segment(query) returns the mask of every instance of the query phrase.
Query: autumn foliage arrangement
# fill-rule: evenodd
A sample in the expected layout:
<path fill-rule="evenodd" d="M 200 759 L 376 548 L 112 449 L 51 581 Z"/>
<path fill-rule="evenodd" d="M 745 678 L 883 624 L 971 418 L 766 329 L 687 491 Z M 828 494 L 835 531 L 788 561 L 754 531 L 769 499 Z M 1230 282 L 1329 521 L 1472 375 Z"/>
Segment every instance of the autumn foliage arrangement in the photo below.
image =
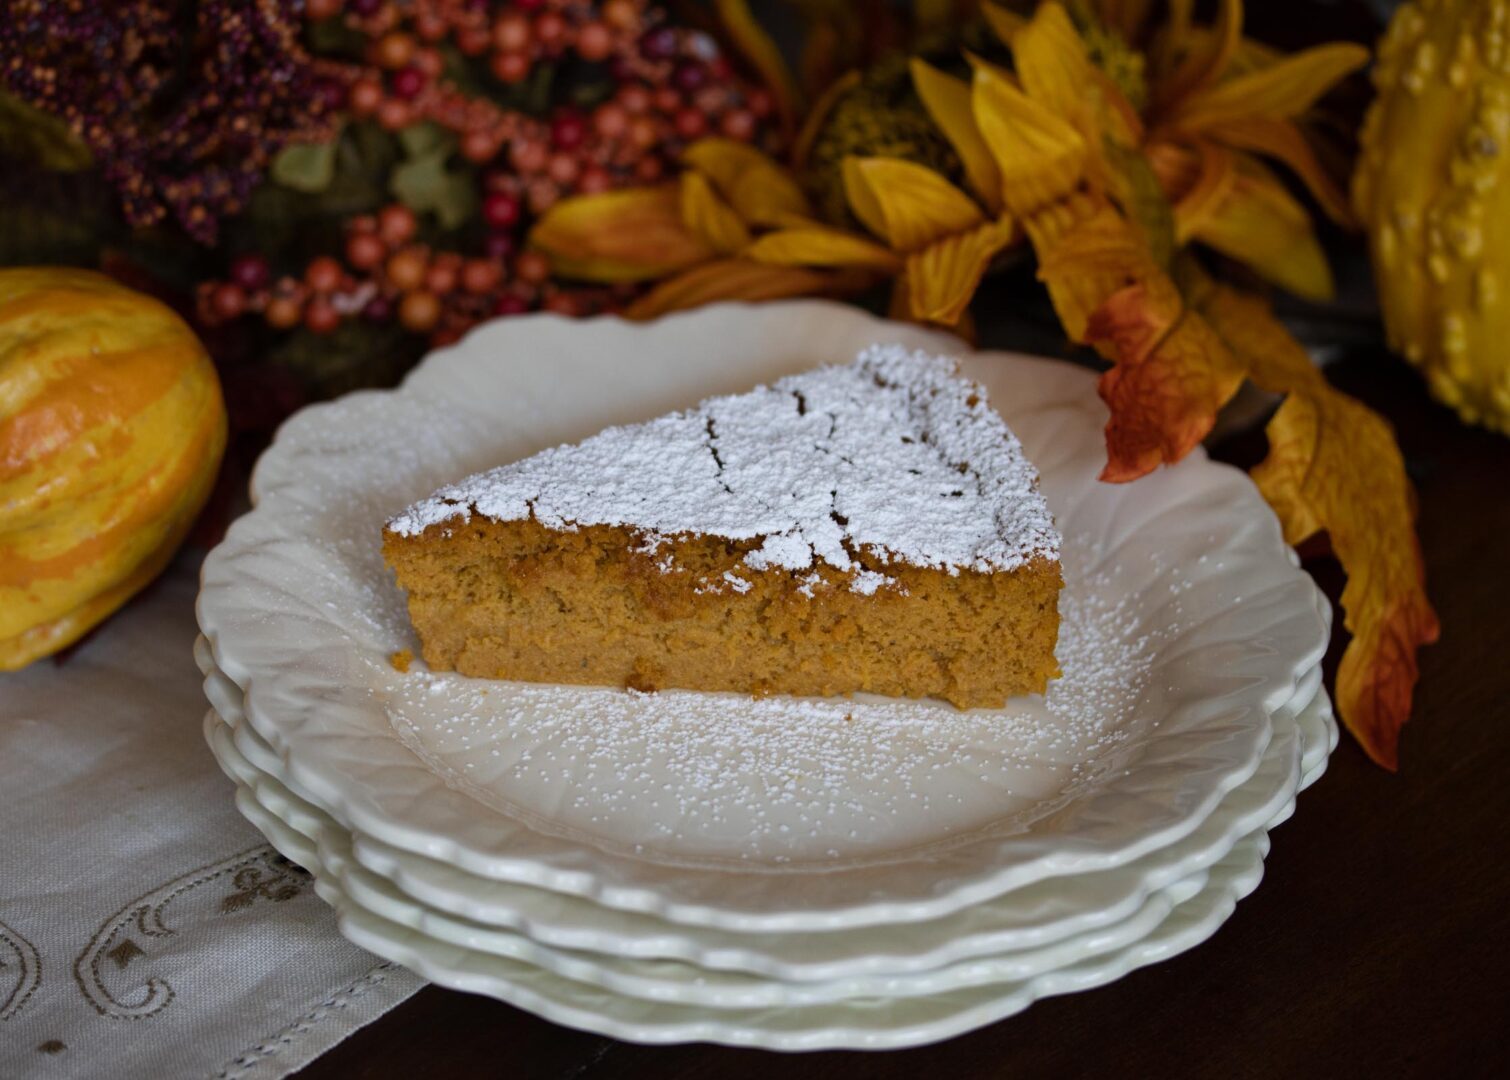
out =
<path fill-rule="evenodd" d="M 1268 426 L 1269 454 L 1253 475 L 1295 544 L 1324 531 L 1350 580 L 1342 601 L 1351 641 L 1341 663 L 1337 695 L 1341 716 L 1377 763 L 1396 767 L 1398 731 L 1409 716 L 1418 648 L 1438 636 L 1413 527 L 1413 494 L 1387 422 L 1329 385 L 1261 296 L 1211 278 L 1198 252 L 1209 247 L 1275 286 L 1315 300 L 1330 297 L 1333 281 L 1306 208 L 1275 170 L 1283 167 L 1338 224 L 1352 224 L 1349 202 L 1302 127 L 1303 116 L 1335 82 L 1367 63 L 1367 50 L 1351 44 L 1325 45 L 1286 57 L 1243 38 L 1240 0 L 1223 0 L 1212 26 L 1195 25 L 1188 4 L 1172 4 L 1168 23 L 1152 24 L 1147 5 L 1106 2 L 1069 9 L 1049 0 L 1027 14 L 985 4 L 981 15 L 993 38 L 937 62 L 915 55 L 905 64 L 911 91 L 949 152 L 876 154 L 855 138 L 836 162 L 844 214 L 823 217 L 802 194 L 801 178 L 850 94 L 865 92 L 865 73 L 842 75 L 828 89 L 785 164 L 713 139 L 690 147 L 678 180 L 615 195 L 570 199 L 545 214 L 530 239 L 558 268 L 602 280 L 654 280 L 654 288 L 628 308 L 630 316 L 649 316 L 714 300 L 844 292 L 889 279 L 894 316 L 957 328 L 984 274 L 1013 245 L 1029 246 L 1065 332 L 1109 361 L 1099 389 L 1110 410 L 1104 480 L 1126 483 L 1185 456 L 1211 431 L 1219 412 L 1246 380 L 1284 399 Z M 627 245 L 629 234 L 656 237 L 656 245 Z"/>
<path fill-rule="evenodd" d="M 1380 416 L 1332 388 L 1269 307 L 1269 289 L 1325 301 L 1334 287 L 1313 214 L 1353 227 L 1341 155 L 1313 122 L 1322 97 L 1370 60 L 1362 46 L 1330 43 L 1288 55 L 1244 37 L 1241 0 L 1218 0 L 1211 21 L 1196 20 L 1192 0 L 861 3 L 790 0 L 806 23 L 801 61 L 793 72 L 744 0 L 672 6 L 641 0 L 285 0 L 194 5 L 191 20 L 169 0 L 126 0 L 117 6 L 9 0 L 19 14 L 0 29 L 0 155 L 22 153 L 62 171 L 92 166 L 116 194 L 132 226 L 193 237 L 192 258 L 166 241 L 126 249 L 134 270 L 195 269 L 181 290 L 219 359 L 250 350 L 256 372 L 294 371 L 307 397 L 392 380 L 426 347 L 451 341 L 481 320 L 536 311 L 649 318 L 715 301 L 834 295 L 884 307 L 895 317 L 972 334 L 970 303 L 988 273 L 1031 259 L 1065 335 L 1106 362 L 1099 389 L 1108 407 L 1106 482 L 1130 482 L 1193 451 L 1245 382 L 1279 397 L 1255 480 L 1295 544 L 1324 532 L 1349 578 L 1342 602 L 1350 640 L 1338 676 L 1338 712 L 1374 760 L 1393 769 L 1416 678 L 1416 649 L 1437 637 L 1413 527 L 1414 499 L 1393 434 Z"/>

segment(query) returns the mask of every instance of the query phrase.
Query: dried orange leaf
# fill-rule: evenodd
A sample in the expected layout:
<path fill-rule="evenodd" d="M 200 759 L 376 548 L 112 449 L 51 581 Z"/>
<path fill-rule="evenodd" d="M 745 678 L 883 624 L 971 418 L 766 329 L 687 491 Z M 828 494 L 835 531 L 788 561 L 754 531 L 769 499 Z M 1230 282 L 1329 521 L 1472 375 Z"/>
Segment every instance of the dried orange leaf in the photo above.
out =
<path fill-rule="evenodd" d="M 843 160 L 842 173 L 847 198 L 854 213 L 869 230 L 886 240 L 892 249 L 905 253 L 915 251 L 948 235 L 971 229 L 985 221 L 980 208 L 966 195 L 935 171 L 913 162 L 894 158 L 849 156 Z"/>
<path fill-rule="evenodd" d="M 681 211 L 684 224 L 719 254 L 732 254 L 749 245 L 751 234 L 737 213 L 720 198 L 703 175 L 694 171 L 687 171 L 681 176 Z"/>
<path fill-rule="evenodd" d="M 958 154 L 971 190 L 993 215 L 1001 210 L 1001 177 L 989 148 L 977 128 L 972 109 L 971 89 L 968 83 L 939 71 L 919 58 L 913 58 L 910 63 L 913 85 L 932 118 Z"/>
<path fill-rule="evenodd" d="M 1146 244 L 1109 202 L 1079 196 L 1028 218 L 1023 224 L 1038 257 L 1038 278 L 1045 283 L 1059 319 L 1072 341 L 1085 342 L 1088 319 L 1113 293 L 1131 283 L 1148 279 L 1160 272 Z"/>
<path fill-rule="evenodd" d="M 978 127 L 995 160 L 1002 182 L 1002 203 L 1021 219 L 1073 192 L 1085 175 L 1088 149 L 1082 134 L 1068 121 L 1018 89 L 1007 74 L 992 65 L 972 58 L 974 73 L 972 88 L 973 109 Z"/>
<path fill-rule="evenodd" d="M 843 287 L 845 281 L 833 275 L 801 268 L 771 265 L 743 259 L 723 259 L 704 263 L 659 284 L 628 307 L 624 313 L 627 318 L 642 320 L 719 301 L 762 301 L 834 292 Z"/>
<path fill-rule="evenodd" d="M 916 320 L 952 326 L 959 322 L 993 257 L 1013 240 L 1013 230 L 1009 221 L 991 221 L 967 232 L 948 236 L 908 256 L 906 273 L 909 283 L 909 309 Z"/>
<path fill-rule="evenodd" d="M 712 257 L 715 250 L 684 224 L 681 213 L 680 184 L 675 183 L 569 198 L 552 206 L 531 231 L 528 243 L 548 256 L 554 274 L 603 282 L 632 282 L 657 278 Z"/>
<path fill-rule="evenodd" d="M 1201 303 L 1209 321 L 1248 366 L 1250 377 L 1264 389 L 1288 395 L 1268 427 L 1270 454 L 1252 475 L 1284 524 L 1287 540 L 1295 544 L 1324 528 L 1348 579 L 1342 598 L 1346 627 L 1352 635 L 1337 673 L 1339 715 L 1374 761 L 1391 770 L 1398 765 L 1398 732 L 1408 718 L 1417 675 L 1417 649 L 1438 639 L 1438 621 L 1425 593 L 1423 563 L 1413 527 L 1414 497 L 1390 425 L 1364 405 L 1333 389 L 1261 300 L 1218 286 Z"/>
<path fill-rule="evenodd" d="M 811 206 L 794 177 L 769 157 L 749 145 L 725 138 L 706 138 L 695 143 L 683 153 L 683 163 L 707 176 L 717 190 L 747 224 L 758 226 L 777 226 L 791 216 L 812 217 Z"/>
<path fill-rule="evenodd" d="M 1114 365 L 1101 378 L 1098 390 L 1110 411 L 1106 432 L 1108 459 L 1100 478 L 1114 482 L 1130 481 L 1148 473 L 1161 464 L 1178 462 L 1210 432 L 1220 409 L 1239 388 L 1245 375 L 1241 364 L 1199 314 L 1186 309 L 1175 283 L 1163 273 L 1116 291 L 1089 317 L 1085 340 L 1110 349 Z"/>
<path fill-rule="evenodd" d="M 1334 292 L 1332 274 L 1305 210 L 1276 179 L 1254 169 L 1251 163 L 1241 162 L 1239 171 L 1219 208 L 1191 229 L 1192 237 L 1245 264 L 1275 284 L 1299 296 L 1317 300 L 1330 299 Z"/>
<path fill-rule="evenodd" d="M 1315 47 L 1287 56 L 1271 66 L 1226 80 L 1186 99 L 1174 108 L 1174 123 L 1184 130 L 1197 131 L 1220 125 L 1235 119 L 1257 115 L 1281 119 L 1293 117 L 1308 108 L 1338 81 L 1367 62 L 1370 53 L 1364 47 L 1349 43 L 1334 43 Z"/>
<path fill-rule="evenodd" d="M 806 225 L 768 233 L 755 240 L 743 253 L 746 258 L 777 265 L 841 268 L 847 267 L 872 269 L 884 273 L 896 273 L 902 268 L 902 259 L 888 248 L 856 234 L 821 226 Z"/>

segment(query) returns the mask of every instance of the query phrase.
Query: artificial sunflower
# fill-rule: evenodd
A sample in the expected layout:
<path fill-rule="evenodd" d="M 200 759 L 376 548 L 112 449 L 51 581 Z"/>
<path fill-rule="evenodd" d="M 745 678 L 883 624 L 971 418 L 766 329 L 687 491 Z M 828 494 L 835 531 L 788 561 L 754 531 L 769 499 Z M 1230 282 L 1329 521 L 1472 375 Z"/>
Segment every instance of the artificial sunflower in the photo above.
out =
<path fill-rule="evenodd" d="M 977 67 L 973 96 L 991 86 L 999 107 L 971 111 L 998 161 L 1008 149 L 1019 175 L 1003 189 L 1038 257 L 1040 275 L 1071 338 L 1095 346 L 1111 364 L 1099 387 L 1108 408 L 1106 480 L 1130 481 L 1189 452 L 1210 429 L 1218 411 L 1245 379 L 1285 398 L 1268 426 L 1269 455 L 1254 472 L 1255 481 L 1278 515 L 1291 544 L 1325 531 L 1349 579 L 1342 598 L 1346 627 L 1353 635 L 1338 670 L 1337 693 L 1340 715 L 1375 761 L 1394 768 L 1399 729 L 1409 716 L 1418 647 L 1436 640 L 1439 624 L 1425 593 L 1422 561 L 1413 528 L 1414 497 L 1388 423 L 1360 403 L 1333 389 L 1261 299 L 1211 281 L 1188 253 L 1170 253 L 1157 236 L 1172 226 L 1138 197 L 1138 160 L 1122 154 L 1126 99 L 1098 76 L 1086 45 L 1059 4 L 1049 2 L 1010 34 L 1018 83 L 991 68 Z"/>
<path fill-rule="evenodd" d="M 1138 174 L 1122 162 L 1120 178 L 1102 164 L 1104 156 L 1136 153 L 1145 160 L 1171 211 L 1175 246 L 1197 241 L 1245 264 L 1271 282 L 1308 299 L 1326 299 L 1333 293 L 1332 277 L 1306 210 L 1264 160 L 1286 164 L 1329 217 L 1343 225 L 1352 225 L 1347 199 L 1335 178 L 1324 168 L 1300 119 L 1336 82 L 1368 61 L 1367 49 L 1348 43 L 1327 44 L 1286 56 L 1242 38 L 1242 0 L 1223 0 L 1212 28 L 1193 26 L 1188 3 L 1173 3 L 1169 23 L 1152 27 L 1145 5 L 1101 0 L 1098 16 L 1085 15 L 1078 27 L 1062 7 L 1046 19 L 1023 17 L 997 5 L 984 4 L 981 12 L 1001 42 L 1013 50 L 1016 70 L 1010 74 L 971 55 L 976 91 L 967 93 L 957 80 L 918 58 L 912 61 L 913 86 L 937 126 L 952 143 L 971 187 L 978 193 L 999 182 L 1017 188 L 1013 162 L 1003 162 L 999 144 L 978 137 L 1011 108 L 1010 91 L 1036 86 L 1040 94 L 1057 94 L 1055 117 L 1090 141 L 1086 149 L 1094 172 L 1108 183 L 1122 182 L 1121 198 L 1137 197 Z M 1015 42 L 1023 34 L 1079 39 L 1086 62 L 1071 69 L 1026 69 Z M 1052 121 L 1043 138 L 1064 138 Z M 983 71 L 990 87 L 979 91 Z"/>
<path fill-rule="evenodd" d="M 1332 389 L 1262 300 L 1210 280 L 1186 245 L 1199 240 L 1302 296 L 1327 296 L 1332 282 L 1305 211 L 1268 168 L 1265 158 L 1287 165 L 1333 217 L 1346 221 L 1346 206 L 1299 126 L 1300 116 L 1340 77 L 1366 60 L 1364 50 L 1332 44 L 1286 58 L 1241 39 L 1241 3 L 1224 0 L 1212 28 L 1193 27 L 1189 2 L 1171 2 L 1169 24 L 1150 31 L 1144 2 L 1104 0 L 1078 23 L 1061 4 L 1046 0 L 1026 18 L 986 5 L 985 20 L 1010 53 L 1010 69 L 971 49 L 964 79 L 914 57 L 907 68 L 914 91 L 954 158 L 891 156 L 850 141 L 838 157 L 846 221 L 820 220 L 793 171 L 754 151 L 708 142 L 690 148 L 679 184 L 647 191 L 567 200 L 540 222 L 532 239 L 564 274 L 660 282 L 630 313 L 645 316 L 713 300 L 844 292 L 890 276 L 894 311 L 921 321 L 956 324 L 992 260 L 1018 236 L 1026 237 L 1061 323 L 1072 340 L 1092 346 L 1110 363 L 1099 389 L 1108 407 L 1106 480 L 1127 482 L 1186 455 L 1210 432 L 1218 412 L 1246 379 L 1285 399 L 1268 426 L 1271 453 L 1253 475 L 1294 544 L 1325 530 L 1350 580 L 1342 600 L 1351 640 L 1338 673 L 1340 715 L 1375 761 L 1393 768 L 1399 729 L 1409 715 L 1418 648 L 1438 635 L 1413 530 L 1413 495 L 1388 424 L 1364 406 Z M 845 94 L 865 84 L 851 75 L 829 88 L 793 145 L 795 161 L 823 139 L 824 112 L 844 113 Z"/>
<path fill-rule="evenodd" d="M 604 282 L 659 282 L 625 311 L 627 317 L 643 319 L 720 300 L 767 300 L 806 295 L 841 295 L 862 289 L 876 279 L 900 273 L 902 261 L 886 248 L 862 236 L 828 226 L 815 218 L 809 201 L 792 174 L 763 153 L 743 143 L 713 137 L 690 146 L 683 157 L 684 170 L 677 180 L 656 186 L 577 197 L 556 204 L 532 230 L 530 244 L 547 255 L 556 274 Z"/>

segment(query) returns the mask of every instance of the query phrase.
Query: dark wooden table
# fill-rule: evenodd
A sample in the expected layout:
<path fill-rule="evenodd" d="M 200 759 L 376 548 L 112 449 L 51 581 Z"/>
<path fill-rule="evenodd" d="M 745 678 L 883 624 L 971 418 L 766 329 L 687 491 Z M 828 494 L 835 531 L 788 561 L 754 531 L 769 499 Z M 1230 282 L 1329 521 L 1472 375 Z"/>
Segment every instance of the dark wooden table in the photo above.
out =
<path fill-rule="evenodd" d="M 900 1052 L 787 1055 L 707 1046 L 641 1047 L 560 1027 L 498 1002 L 431 987 L 299 1073 L 304 1080 L 401 1077 L 620 1078 L 870 1077 L 1211 1076 L 1510 1076 L 1510 656 L 1505 629 L 1510 607 L 1510 439 L 1462 427 L 1449 412 L 1430 403 L 1416 375 L 1374 350 L 1331 366 L 1333 380 L 1379 409 L 1395 423 L 1419 491 L 1423 543 L 1432 595 L 1443 625 L 1441 642 L 1423 653 L 1415 714 L 1403 737 L 1401 772 L 1393 776 L 1372 765 L 1345 734 L 1325 776 L 1301 797 L 1296 815 L 1276 831 L 1263 883 L 1212 939 L 1187 953 L 1096 990 L 1042 1001 L 1017 1016 L 938 1045 Z M 1246 463 L 1262 450 L 1262 439 L 1240 436 L 1217 448 L 1220 456 Z M 1307 564 L 1335 602 L 1343 581 L 1334 564 L 1322 558 Z M 1340 633 L 1328 661 L 1336 665 Z"/>

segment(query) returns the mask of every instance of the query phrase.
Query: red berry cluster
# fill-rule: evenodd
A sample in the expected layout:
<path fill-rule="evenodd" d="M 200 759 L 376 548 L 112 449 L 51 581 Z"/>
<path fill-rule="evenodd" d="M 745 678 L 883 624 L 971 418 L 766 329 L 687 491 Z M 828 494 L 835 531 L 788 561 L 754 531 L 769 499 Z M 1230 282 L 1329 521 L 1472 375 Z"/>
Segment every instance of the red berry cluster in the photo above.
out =
<path fill-rule="evenodd" d="M 332 17 L 345 8 L 347 21 L 369 37 L 368 66 L 353 77 L 344 104 L 354 116 L 372 117 L 391 131 L 428 119 L 458 134 L 462 154 L 475 164 L 501 163 L 532 211 L 538 214 L 566 193 L 604 191 L 624 183 L 656 180 L 680 146 L 710 133 L 750 141 L 773 107 L 769 93 L 737 84 L 716 43 L 703 32 L 672 27 L 644 0 L 522 0 L 492 5 L 456 0 L 413 0 L 408 4 L 365 0 L 315 0 L 306 8 L 311 17 Z M 523 83 L 539 65 L 572 57 L 607 66 L 617 90 L 590 112 L 564 105 L 548 117 L 532 117 L 462 93 L 444 77 L 444 47 L 485 62 L 491 76 L 503 84 Z"/>
<path fill-rule="evenodd" d="M 399 204 L 348 222 L 344 258 L 316 257 L 299 276 L 270 281 L 266 260 L 254 255 L 238 260 L 230 280 L 201 287 L 200 315 L 213 324 L 258 311 L 272 327 L 331 332 L 346 317 L 398 322 L 442 342 L 488 316 L 543 309 L 575 315 L 615 309 L 633 290 L 567 286 L 551 281 L 544 257 L 520 248 L 530 222 L 563 197 L 652 182 L 669 173 L 685 145 L 711 134 L 749 142 L 761 137 L 774 106 L 767 91 L 739 82 L 711 36 L 669 24 L 663 10 L 646 0 L 509 0 L 305 0 L 308 20 L 340 19 L 367 39 L 365 64 L 321 85 L 329 107 L 396 131 L 427 120 L 456 134 L 460 155 L 478 167 L 483 230 L 473 252 L 438 251 L 417 242 L 415 215 Z M 447 77 L 448 65 L 462 63 L 508 87 L 528 80 L 539 65 L 560 65 L 567 61 L 593 64 L 612 83 L 590 109 L 563 103 L 542 116 L 506 109 L 485 97 L 467 94 Z"/>
<path fill-rule="evenodd" d="M 228 280 L 201 285 L 199 295 L 200 316 L 213 325 L 251 313 L 260 314 L 273 329 L 286 330 L 301 326 L 315 334 L 330 334 L 348 317 L 386 324 L 396 319 L 407 331 L 429 335 L 435 344 L 446 344 L 483 319 L 540 309 L 573 316 L 616 310 L 631 293 L 627 289 L 598 287 L 567 289 L 549 281 L 550 266 L 540 253 L 525 250 L 511 260 L 497 251 L 469 258 L 453 251 L 438 251 L 416 241 L 417 221 L 412 211 L 400 204 L 391 204 L 374 216 L 357 216 L 349 224 L 343 262 L 329 255 L 313 258 L 300 276 L 273 277 L 267 258 L 257 254 L 242 255 L 232 262 Z"/>

